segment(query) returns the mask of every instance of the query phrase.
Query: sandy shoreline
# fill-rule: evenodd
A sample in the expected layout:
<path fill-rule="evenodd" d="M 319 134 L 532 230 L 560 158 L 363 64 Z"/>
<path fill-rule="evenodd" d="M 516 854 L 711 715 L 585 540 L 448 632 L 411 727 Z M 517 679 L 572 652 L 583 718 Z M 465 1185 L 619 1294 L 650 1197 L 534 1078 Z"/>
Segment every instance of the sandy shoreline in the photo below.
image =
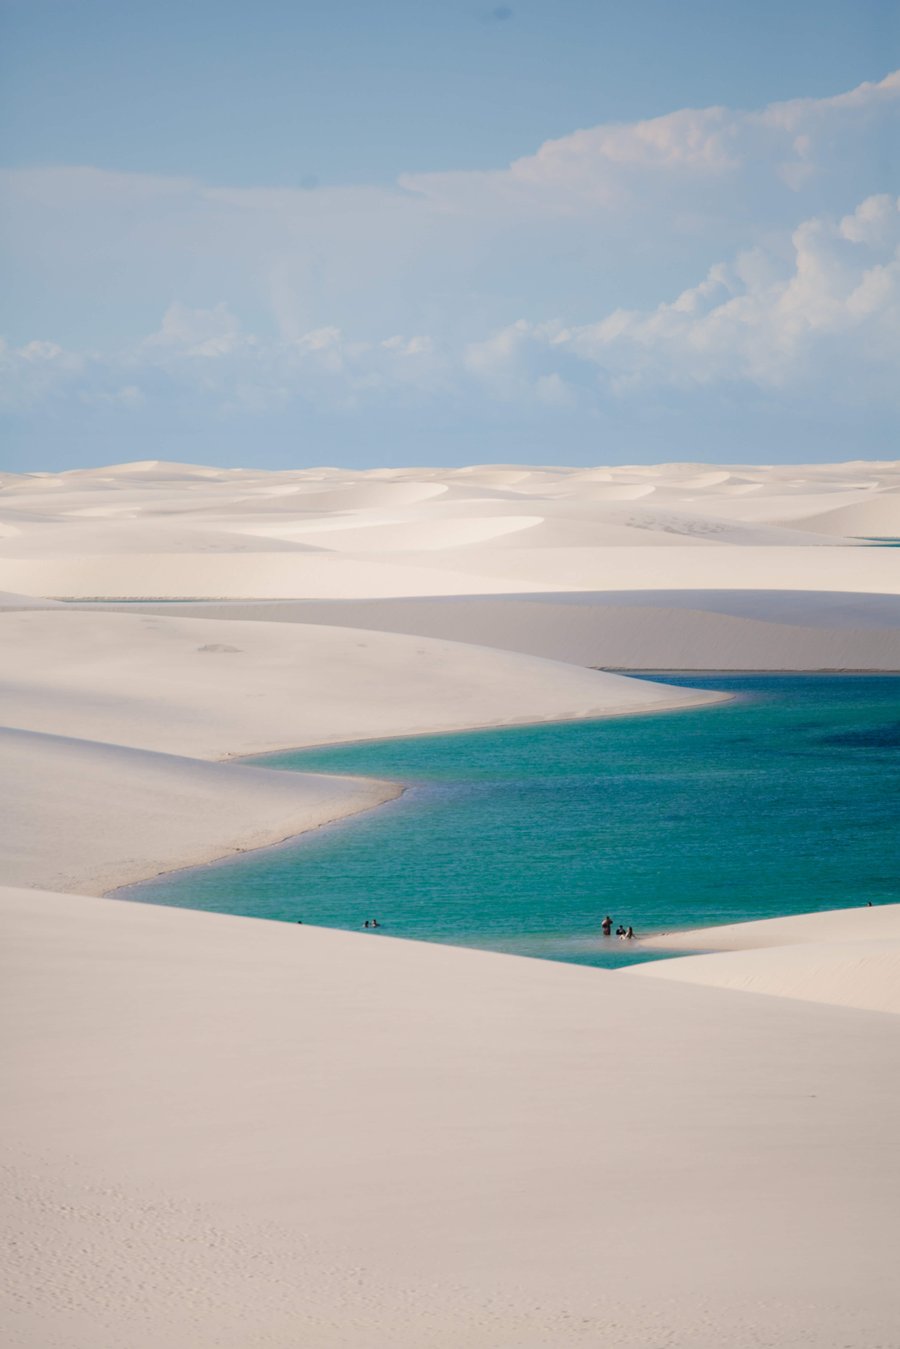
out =
<path fill-rule="evenodd" d="M 2 730 L 5 876 L 9 883 L 94 894 L 255 846 L 264 846 L 392 797 L 396 786 L 246 766 L 240 758 L 323 744 L 665 710 L 720 702 L 719 694 L 672 689 L 537 658 L 445 641 L 330 627 L 78 612 L 56 608 L 0 614 L 0 672 L 7 728 Z"/>

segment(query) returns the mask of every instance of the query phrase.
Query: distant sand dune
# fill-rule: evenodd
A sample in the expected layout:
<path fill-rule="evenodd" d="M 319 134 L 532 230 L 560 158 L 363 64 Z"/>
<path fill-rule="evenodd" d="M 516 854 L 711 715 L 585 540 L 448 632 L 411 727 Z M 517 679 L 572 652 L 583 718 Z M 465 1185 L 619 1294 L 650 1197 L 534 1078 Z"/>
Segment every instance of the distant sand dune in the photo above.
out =
<path fill-rule="evenodd" d="M 530 591 L 721 588 L 900 592 L 900 552 L 860 547 L 859 537 L 900 533 L 900 465 L 887 463 L 784 467 L 669 465 L 574 469 L 509 465 L 352 471 L 322 468 L 270 473 L 151 462 L 50 475 L 7 475 L 0 491 L 0 587 L 52 598 L 370 598 Z"/>
<path fill-rule="evenodd" d="M 805 529 L 820 531 L 827 534 L 871 538 L 891 537 L 900 539 L 900 492 L 896 491 L 804 518 Z"/>

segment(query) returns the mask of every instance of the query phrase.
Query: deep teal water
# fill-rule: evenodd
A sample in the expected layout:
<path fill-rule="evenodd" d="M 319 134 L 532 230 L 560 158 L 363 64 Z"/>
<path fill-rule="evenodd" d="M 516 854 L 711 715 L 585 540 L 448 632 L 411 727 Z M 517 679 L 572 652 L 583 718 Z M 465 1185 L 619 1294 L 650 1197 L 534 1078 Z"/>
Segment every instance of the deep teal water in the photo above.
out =
<path fill-rule="evenodd" d="M 641 933 L 900 899 L 900 676 L 762 676 L 668 677 L 666 682 L 736 692 L 737 701 L 689 712 L 378 742 L 265 757 L 266 766 L 379 776 L 413 785 L 398 802 L 284 845 L 119 892 L 144 901 L 354 929 L 375 915 L 384 934 L 484 947 L 597 965 L 647 958 L 639 949 L 597 935 L 605 912 Z"/>

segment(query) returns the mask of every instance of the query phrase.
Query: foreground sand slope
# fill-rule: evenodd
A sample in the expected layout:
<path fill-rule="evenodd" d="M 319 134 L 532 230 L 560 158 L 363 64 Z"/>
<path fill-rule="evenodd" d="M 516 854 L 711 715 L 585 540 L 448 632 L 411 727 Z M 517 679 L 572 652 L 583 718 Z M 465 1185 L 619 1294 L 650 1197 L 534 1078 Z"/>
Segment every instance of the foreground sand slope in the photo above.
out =
<path fill-rule="evenodd" d="M 299 1345 L 325 1349 L 563 1349 L 568 1346 L 820 1349 L 889 1349 L 896 1332 L 897 1082 L 900 1046 L 893 1017 L 633 979 L 544 962 L 184 911 L 15 890 L 2 894 L 6 1046 L 3 1079 L 17 1086 L 5 1133 L 17 1157 L 4 1182 L 3 1207 L 15 1229 L 5 1333 L 14 1349 L 254 1349 Z"/>

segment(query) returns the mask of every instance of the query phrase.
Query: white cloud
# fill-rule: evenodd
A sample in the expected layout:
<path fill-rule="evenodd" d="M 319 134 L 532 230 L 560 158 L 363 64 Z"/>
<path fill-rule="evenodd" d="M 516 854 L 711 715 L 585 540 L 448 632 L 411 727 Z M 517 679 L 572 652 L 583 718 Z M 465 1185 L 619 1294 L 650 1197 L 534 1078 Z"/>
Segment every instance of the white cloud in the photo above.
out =
<path fill-rule="evenodd" d="M 568 410 L 607 398 L 641 398 L 661 389 L 743 385 L 807 395 L 817 381 L 828 399 L 866 392 L 895 404 L 900 389 L 900 202 L 881 194 L 864 200 L 845 217 L 810 217 L 793 231 L 789 256 L 759 248 L 741 253 L 730 263 L 715 263 L 702 281 L 650 310 L 616 309 L 590 323 L 567 325 L 562 319 L 539 323 L 523 318 L 472 341 L 445 342 L 424 334 L 396 334 L 368 341 L 350 337 L 335 325 L 314 329 L 288 341 L 246 333 L 223 301 L 205 310 L 170 304 L 156 333 L 117 354 L 85 358 L 44 340 L 0 352 L 14 403 L 34 404 L 86 383 L 83 401 L 124 409 L 140 406 L 148 396 L 145 386 L 162 377 L 182 396 L 202 395 L 219 412 L 263 413 L 298 402 L 323 411 L 350 411 L 388 399 L 430 404 L 445 398 L 484 398 L 502 405 Z"/>
<path fill-rule="evenodd" d="M 877 83 L 867 83 L 846 94 L 824 99 L 805 99 L 771 105 L 758 113 L 718 107 L 680 110 L 646 121 L 598 126 L 546 142 L 534 154 L 517 159 L 507 168 L 496 171 L 406 174 L 400 184 L 443 210 L 472 211 L 489 202 L 512 202 L 517 210 L 542 208 L 557 212 L 582 209 L 621 210 L 645 197 L 648 191 L 678 198 L 704 184 L 708 191 L 718 182 L 725 188 L 744 170 L 760 170 L 798 190 L 815 173 L 820 157 L 834 156 L 836 132 L 854 141 L 860 131 L 867 132 L 874 118 L 896 118 L 900 100 L 900 71 Z"/>
<path fill-rule="evenodd" d="M 21 411 L 55 398 L 74 386 L 87 366 L 86 358 L 77 353 L 67 351 L 57 343 L 43 340 L 33 340 L 17 348 L 0 337 L 0 408 L 9 411 Z"/>
<path fill-rule="evenodd" d="M 793 266 L 779 276 L 776 261 L 760 252 L 730 265 L 716 264 L 703 282 L 649 312 L 618 310 L 597 322 L 573 328 L 553 340 L 623 382 L 619 387 L 632 390 L 639 384 L 706 384 L 723 381 L 747 381 L 763 387 L 782 387 L 819 373 L 830 396 L 836 383 L 857 379 L 863 366 L 876 378 L 884 374 L 900 392 L 895 376 L 900 362 L 900 214 L 897 199 L 881 196 L 864 200 L 852 214 L 838 221 L 825 217 L 806 220 L 793 233 Z"/>
<path fill-rule="evenodd" d="M 32 275 L 42 296 L 49 294 L 69 330 L 89 331 L 88 342 L 102 342 L 104 315 L 114 315 L 120 332 L 129 312 L 145 315 L 160 295 L 176 295 L 199 310 L 224 298 L 232 314 L 267 313 L 271 328 L 287 340 L 330 325 L 371 333 L 447 331 L 465 326 L 469 314 L 499 327 L 517 317 L 512 298 L 522 296 L 531 315 L 570 311 L 588 292 L 600 307 L 643 303 L 670 283 L 673 272 L 687 278 L 708 259 L 751 247 L 770 230 L 790 230 L 799 219 L 828 209 L 841 214 L 862 197 L 885 190 L 884 163 L 900 110 L 900 78 L 896 75 L 831 98 L 797 100 L 750 112 L 729 108 L 683 109 L 649 120 L 576 130 L 492 171 L 406 174 L 395 185 L 291 188 L 217 186 L 186 179 L 70 167 L 16 170 L 0 174 L 8 200 L 8 256 L 20 279 Z M 218 330 L 194 344 L 230 338 Z"/>
<path fill-rule="evenodd" d="M 146 339 L 147 346 L 177 352 L 180 356 L 206 358 L 215 358 L 235 352 L 242 339 L 240 323 L 223 301 L 210 309 L 194 308 L 175 302 L 166 310 L 159 330 Z"/>
<path fill-rule="evenodd" d="M 17 325 L 24 340 L 0 348 L 6 406 L 21 414 L 44 407 L 114 418 L 167 406 L 197 423 L 297 409 L 326 417 L 405 408 L 438 408 L 441 427 L 456 417 L 584 417 L 680 392 L 749 390 L 823 407 L 862 398 L 894 408 L 898 383 L 898 216 L 896 199 L 885 194 L 885 165 L 900 104 L 900 73 L 831 98 L 795 100 L 748 112 L 727 108 L 685 109 L 645 121 L 580 129 L 493 171 L 413 174 L 388 187 L 238 188 L 88 168 L 36 169 L 5 173 L 17 294 L 32 285 L 47 321 Z M 175 297 L 153 333 L 160 297 Z"/>

